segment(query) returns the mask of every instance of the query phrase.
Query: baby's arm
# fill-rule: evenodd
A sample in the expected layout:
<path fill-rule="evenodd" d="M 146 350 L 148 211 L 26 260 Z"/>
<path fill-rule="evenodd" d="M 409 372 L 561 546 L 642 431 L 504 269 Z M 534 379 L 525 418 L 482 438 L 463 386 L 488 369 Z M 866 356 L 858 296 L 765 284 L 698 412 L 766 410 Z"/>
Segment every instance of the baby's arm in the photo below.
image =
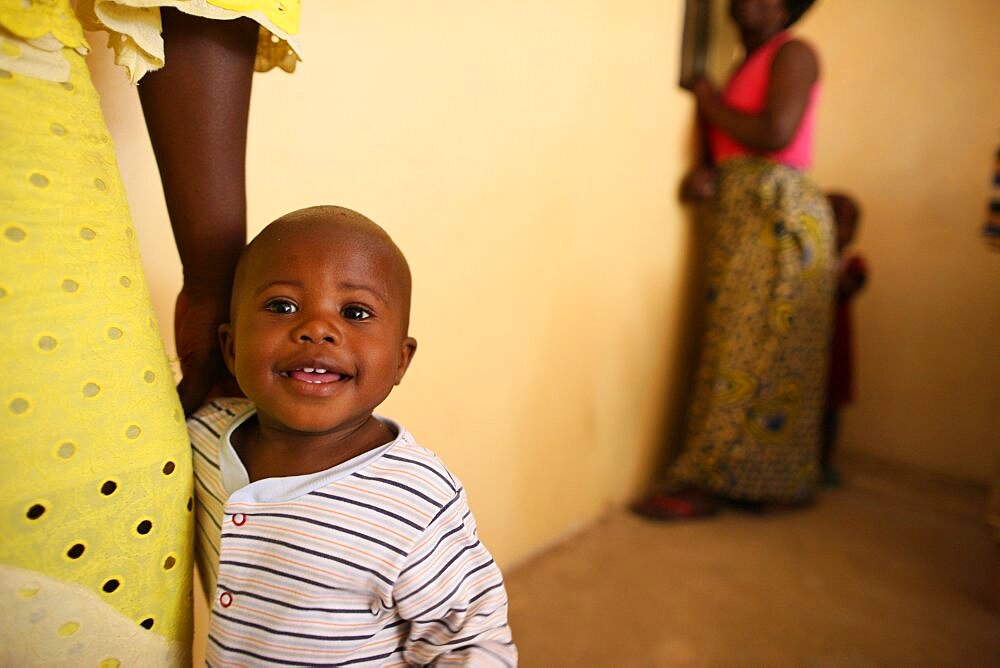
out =
<path fill-rule="evenodd" d="M 867 280 L 868 272 L 867 265 L 863 258 L 859 255 L 855 255 L 850 257 L 841 271 L 838 280 L 838 296 L 841 301 L 849 300 L 858 292 L 863 288 Z"/>
<path fill-rule="evenodd" d="M 460 489 L 426 529 L 420 541 L 414 548 L 395 586 L 395 597 L 400 615 L 412 623 L 404 658 L 410 664 L 513 666 L 517 664 L 517 653 L 507 621 L 508 601 L 501 574 L 488 551 L 478 538 L 475 521 L 468 507 L 464 489 Z"/>

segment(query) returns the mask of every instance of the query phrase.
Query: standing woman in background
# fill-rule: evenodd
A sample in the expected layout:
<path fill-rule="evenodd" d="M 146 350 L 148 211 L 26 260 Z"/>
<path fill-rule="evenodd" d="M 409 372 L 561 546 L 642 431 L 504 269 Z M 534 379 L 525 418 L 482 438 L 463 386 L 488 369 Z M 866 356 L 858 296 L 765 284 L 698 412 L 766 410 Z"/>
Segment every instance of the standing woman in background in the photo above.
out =
<path fill-rule="evenodd" d="M 813 49 L 787 31 L 811 5 L 811 0 L 730 0 L 730 15 L 737 25 L 747 55 L 720 96 L 705 79 L 693 85 L 709 155 L 683 182 L 684 197 L 709 204 L 713 230 L 708 255 L 707 321 L 685 439 L 677 460 L 668 471 L 668 485 L 635 504 L 634 511 L 657 520 L 712 515 L 725 500 L 753 509 L 808 502 L 818 481 L 820 431 L 831 317 L 834 264 L 831 212 L 822 192 L 803 172 L 811 166 L 815 111 L 819 92 L 819 62 Z"/>
<path fill-rule="evenodd" d="M 297 59 L 288 41 L 297 30 L 298 1 L 236 3 L 210 0 L 35 2 L 0 0 L 0 351 L 0 589 L 6 614 L 0 628 L 0 665 L 176 666 L 191 665 L 192 469 L 183 412 L 157 329 L 113 148 L 83 56 L 89 49 L 82 28 L 107 31 L 117 59 L 135 83 L 147 73 L 139 90 L 185 275 L 174 324 L 183 379 L 180 389 L 184 408 L 192 412 L 222 377 L 216 330 L 227 314 L 231 273 L 246 237 L 245 153 L 251 73 L 277 65 L 291 72 Z M 239 4 L 241 12 L 220 8 Z"/>

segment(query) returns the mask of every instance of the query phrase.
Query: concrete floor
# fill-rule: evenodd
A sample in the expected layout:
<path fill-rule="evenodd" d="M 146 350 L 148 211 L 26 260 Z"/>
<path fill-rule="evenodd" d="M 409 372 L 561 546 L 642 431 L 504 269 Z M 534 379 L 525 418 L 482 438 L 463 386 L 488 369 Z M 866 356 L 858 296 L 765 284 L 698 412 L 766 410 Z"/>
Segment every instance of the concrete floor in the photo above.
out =
<path fill-rule="evenodd" d="M 710 520 L 658 525 L 622 512 L 613 513 L 575 537 L 506 574 L 511 601 L 511 621 L 523 668 L 539 666 L 1000 666 L 1000 615 L 985 604 L 992 545 L 985 521 L 985 488 L 941 480 L 871 462 L 845 461 L 845 486 L 826 492 L 808 509 L 766 518 L 730 510 Z"/>

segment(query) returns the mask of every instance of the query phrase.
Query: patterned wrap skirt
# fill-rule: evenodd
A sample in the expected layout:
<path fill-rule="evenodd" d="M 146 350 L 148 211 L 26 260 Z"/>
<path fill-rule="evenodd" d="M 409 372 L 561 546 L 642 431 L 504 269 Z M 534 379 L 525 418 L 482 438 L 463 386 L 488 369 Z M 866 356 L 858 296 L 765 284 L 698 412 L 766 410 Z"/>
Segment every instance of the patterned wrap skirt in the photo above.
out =
<path fill-rule="evenodd" d="M 801 172 L 758 157 L 741 157 L 724 162 L 719 168 L 718 194 L 712 204 L 710 223 L 713 227 L 707 261 L 706 327 L 684 442 L 667 478 L 677 486 L 694 485 L 732 499 L 759 502 L 795 502 L 809 499 L 818 480 L 821 413 L 824 400 L 832 319 L 835 266 L 832 215 L 822 191 Z"/>

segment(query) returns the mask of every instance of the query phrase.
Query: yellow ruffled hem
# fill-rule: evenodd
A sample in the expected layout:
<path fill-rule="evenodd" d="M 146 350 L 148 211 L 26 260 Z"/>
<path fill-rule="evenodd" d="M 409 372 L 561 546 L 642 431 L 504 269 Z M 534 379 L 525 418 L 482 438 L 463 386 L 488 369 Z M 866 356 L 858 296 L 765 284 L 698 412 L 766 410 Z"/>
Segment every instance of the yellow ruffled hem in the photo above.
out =
<path fill-rule="evenodd" d="M 61 45 L 79 50 L 84 49 L 80 53 L 85 53 L 88 47 L 80 24 L 77 20 L 69 0 L 35 0 L 27 3 L 22 0 L 0 0 L 0 26 L 13 36 L 27 42 L 31 42 L 45 38 L 57 40 Z"/>
<path fill-rule="evenodd" d="M 216 20 L 230 20 L 242 17 L 250 18 L 261 25 L 255 69 L 262 72 L 278 67 L 291 73 L 300 59 L 295 36 L 298 30 L 299 6 L 298 0 L 213 0 L 80 0 L 77 5 L 77 12 L 83 25 L 87 30 L 108 32 L 109 36 L 108 46 L 115 50 L 115 62 L 124 67 L 131 82 L 136 84 L 146 73 L 161 68 L 165 62 L 159 9 L 163 7 L 172 7 L 188 14 Z"/>
<path fill-rule="evenodd" d="M 255 66 L 259 73 L 276 68 L 292 73 L 301 58 L 297 40 L 300 0 L 78 0 L 75 12 L 69 0 L 0 0 L 0 69 L 42 80 L 64 82 L 69 78 L 69 66 L 60 52 L 64 46 L 85 54 L 90 50 L 83 29 L 109 33 L 108 46 L 115 51 L 115 62 L 124 67 L 131 82 L 136 83 L 148 72 L 164 66 L 164 50 L 161 32 L 160 7 L 173 7 L 188 14 L 216 20 L 230 20 L 243 17 L 252 19 L 260 25 Z"/>

